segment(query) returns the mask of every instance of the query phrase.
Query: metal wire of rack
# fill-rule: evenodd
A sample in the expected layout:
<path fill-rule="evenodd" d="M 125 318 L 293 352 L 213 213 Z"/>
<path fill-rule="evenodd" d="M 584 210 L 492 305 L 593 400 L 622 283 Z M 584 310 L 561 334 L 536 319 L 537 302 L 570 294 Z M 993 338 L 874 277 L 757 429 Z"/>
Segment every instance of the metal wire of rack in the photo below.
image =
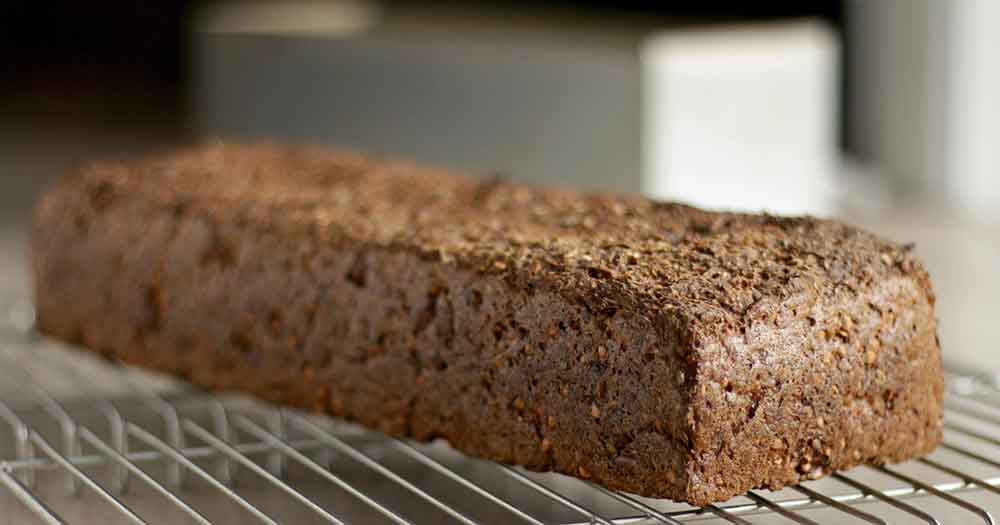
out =
<path fill-rule="evenodd" d="M 13 522 L 76 523 L 525 523 L 675 524 L 696 521 L 738 523 L 995 523 L 992 513 L 1000 512 L 1000 385 L 979 377 L 949 374 L 944 444 L 928 457 L 894 466 L 866 466 L 774 492 L 757 490 L 725 503 L 702 508 L 615 492 L 588 482 L 463 457 L 441 443 L 417 444 L 368 432 L 349 423 L 258 403 L 241 397 L 211 395 L 176 382 L 104 362 L 30 333 L 30 307 L 22 305 L 0 329 L 0 483 L 0 514 Z"/>

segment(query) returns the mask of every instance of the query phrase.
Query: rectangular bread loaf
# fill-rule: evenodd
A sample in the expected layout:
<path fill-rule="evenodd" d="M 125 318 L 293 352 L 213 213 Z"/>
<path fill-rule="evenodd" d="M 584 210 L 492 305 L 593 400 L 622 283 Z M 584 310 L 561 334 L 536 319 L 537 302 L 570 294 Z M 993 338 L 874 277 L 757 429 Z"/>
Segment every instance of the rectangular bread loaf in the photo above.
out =
<path fill-rule="evenodd" d="M 926 272 L 908 249 L 836 221 L 713 212 L 640 198 L 538 188 L 317 148 L 214 144 L 136 162 L 96 164 L 72 173 L 45 193 L 34 211 L 33 254 L 38 327 L 42 332 L 125 362 L 173 374 L 209 389 L 245 392 L 269 401 L 344 417 L 391 435 L 427 440 L 441 437 L 469 455 L 592 479 L 610 488 L 701 505 L 730 498 L 753 488 L 776 488 L 866 462 L 896 462 L 930 452 L 942 438 L 942 374 L 932 291 Z"/>

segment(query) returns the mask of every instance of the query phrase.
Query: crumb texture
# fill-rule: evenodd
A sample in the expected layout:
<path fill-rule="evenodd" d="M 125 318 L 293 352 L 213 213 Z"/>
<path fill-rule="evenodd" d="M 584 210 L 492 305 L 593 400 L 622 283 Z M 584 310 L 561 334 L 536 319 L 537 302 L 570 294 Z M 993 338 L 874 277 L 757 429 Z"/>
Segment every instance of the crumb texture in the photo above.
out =
<path fill-rule="evenodd" d="M 36 206 L 32 241 L 39 329 L 119 360 L 178 375 L 206 388 L 243 391 L 268 400 L 348 418 L 389 434 L 425 440 L 440 437 L 466 453 L 541 470 L 554 470 L 643 495 L 707 504 L 759 487 L 776 488 L 864 462 L 900 461 L 929 451 L 941 440 L 942 377 L 933 295 L 927 274 L 908 249 L 836 221 L 711 212 L 629 196 L 590 194 L 512 184 L 497 178 L 479 180 L 441 170 L 320 148 L 214 144 L 134 162 L 96 164 L 70 174 L 45 194 Z"/>

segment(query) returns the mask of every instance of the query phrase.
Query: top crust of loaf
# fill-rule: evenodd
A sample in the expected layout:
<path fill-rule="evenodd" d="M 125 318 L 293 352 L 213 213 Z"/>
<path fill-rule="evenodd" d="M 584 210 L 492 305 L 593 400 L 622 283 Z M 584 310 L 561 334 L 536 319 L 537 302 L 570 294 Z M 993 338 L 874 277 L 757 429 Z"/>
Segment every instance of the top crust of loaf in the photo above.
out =
<path fill-rule="evenodd" d="M 721 318 L 736 326 L 745 323 L 749 309 L 763 297 L 780 300 L 805 291 L 822 294 L 841 288 L 860 290 L 893 276 L 915 279 L 933 305 L 934 299 L 927 274 L 909 249 L 839 222 L 808 217 L 784 218 L 767 215 L 710 212 L 675 203 L 658 202 L 635 196 L 591 194 L 514 184 L 497 177 L 478 180 L 444 170 L 373 159 L 350 152 L 266 144 L 247 146 L 220 143 L 136 163 L 94 165 L 75 174 L 86 179 L 97 201 L 123 193 L 141 192 L 164 204 L 291 235 L 306 234 L 330 243 L 363 243 L 417 252 L 421 256 L 507 277 L 512 283 L 560 291 L 597 309 L 622 309 L 654 319 L 664 314 L 711 321 Z"/>

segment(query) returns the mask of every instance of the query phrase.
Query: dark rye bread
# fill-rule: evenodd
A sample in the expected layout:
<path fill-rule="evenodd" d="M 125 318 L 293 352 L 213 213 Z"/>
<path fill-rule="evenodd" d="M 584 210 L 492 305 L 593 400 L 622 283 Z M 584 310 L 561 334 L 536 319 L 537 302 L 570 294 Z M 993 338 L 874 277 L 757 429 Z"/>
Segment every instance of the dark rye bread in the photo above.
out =
<path fill-rule="evenodd" d="M 866 462 L 895 462 L 930 452 L 941 439 L 942 375 L 931 289 L 927 274 L 908 249 L 835 221 L 707 212 L 679 204 L 517 185 L 494 179 L 479 181 L 438 170 L 321 149 L 216 144 L 139 162 L 97 164 L 68 176 L 45 194 L 36 207 L 33 242 L 38 327 L 54 337 L 79 343 L 112 358 L 181 376 L 205 388 L 243 391 L 268 400 L 348 418 L 389 434 L 424 440 L 440 437 L 466 453 L 535 469 L 555 470 L 639 494 L 707 505 L 761 486 L 775 488 Z"/>

